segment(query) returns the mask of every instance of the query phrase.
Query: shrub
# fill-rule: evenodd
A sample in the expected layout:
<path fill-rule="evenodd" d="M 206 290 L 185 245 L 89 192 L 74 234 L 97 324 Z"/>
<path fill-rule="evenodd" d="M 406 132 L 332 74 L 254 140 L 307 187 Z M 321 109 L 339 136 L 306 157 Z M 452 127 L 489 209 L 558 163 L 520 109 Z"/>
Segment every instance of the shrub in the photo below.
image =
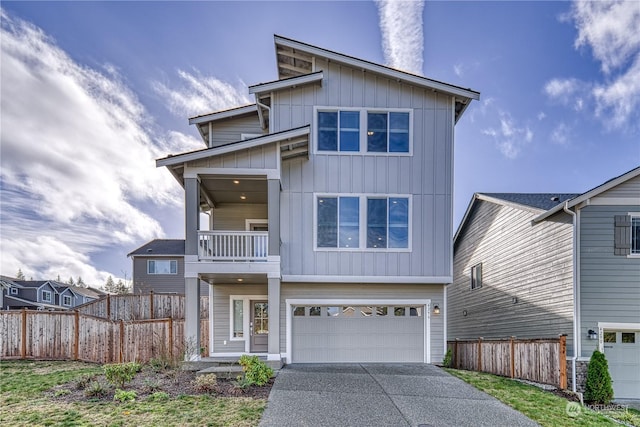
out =
<path fill-rule="evenodd" d="M 148 397 L 148 400 L 153 401 L 158 401 L 163 402 L 168 400 L 169 398 L 169 394 L 165 392 L 155 392 Z"/>
<path fill-rule="evenodd" d="M 75 381 L 75 388 L 78 390 L 82 390 L 88 387 L 95 378 L 95 375 L 83 375 Z"/>
<path fill-rule="evenodd" d="M 195 384 L 195 389 L 200 392 L 204 392 L 211 393 L 218 391 L 217 376 L 214 374 L 206 374 L 197 376 L 194 382 Z"/>
<path fill-rule="evenodd" d="M 154 392 L 161 390 L 162 387 L 159 381 L 151 379 L 146 379 L 144 382 L 144 388 L 146 391 L 151 393 Z"/>
<path fill-rule="evenodd" d="M 135 401 L 137 394 L 135 391 L 131 390 L 132 391 L 127 391 L 119 389 L 116 389 L 116 391 L 114 395 L 114 400 L 117 401 L 124 403 L 125 402 L 131 401 Z"/>
<path fill-rule="evenodd" d="M 106 395 L 108 391 L 108 387 L 103 383 L 99 381 L 91 381 L 85 390 L 85 395 L 88 397 L 102 397 Z"/>
<path fill-rule="evenodd" d="M 242 355 L 239 360 L 239 363 L 242 367 L 245 374 L 245 379 L 248 384 L 262 386 L 268 383 L 269 379 L 274 375 L 273 369 L 269 367 L 256 356 Z"/>
<path fill-rule="evenodd" d="M 443 362 L 443 366 L 449 368 L 451 368 L 453 364 L 453 360 L 452 353 L 451 349 L 448 349 L 444 357 Z"/>
<path fill-rule="evenodd" d="M 588 402 L 599 404 L 609 404 L 613 397 L 612 381 L 609 373 L 607 361 L 604 354 L 595 349 L 592 355 L 588 366 L 584 399 Z"/>
<path fill-rule="evenodd" d="M 130 363 L 113 364 L 109 364 L 102 366 L 107 380 L 111 384 L 120 388 L 124 388 L 125 383 L 130 382 L 134 378 L 135 374 L 141 370 L 141 365 L 135 362 L 128 362 Z"/>

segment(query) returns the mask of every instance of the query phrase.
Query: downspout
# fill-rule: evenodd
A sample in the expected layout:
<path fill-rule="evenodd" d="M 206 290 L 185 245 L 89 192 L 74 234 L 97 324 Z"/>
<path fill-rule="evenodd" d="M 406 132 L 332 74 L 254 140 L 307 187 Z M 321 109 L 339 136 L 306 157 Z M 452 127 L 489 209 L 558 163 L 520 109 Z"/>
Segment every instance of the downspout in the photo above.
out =
<path fill-rule="evenodd" d="M 572 366 L 572 390 L 575 394 L 577 390 L 576 383 L 576 367 L 578 342 L 579 338 L 578 332 L 577 315 L 578 306 L 577 297 L 577 289 L 578 285 L 577 280 L 577 224 L 576 213 L 572 211 L 568 208 L 568 201 L 566 201 L 563 210 L 568 214 L 572 216 L 573 244 L 572 247 L 572 260 L 573 302 L 573 354 L 571 358 Z"/>

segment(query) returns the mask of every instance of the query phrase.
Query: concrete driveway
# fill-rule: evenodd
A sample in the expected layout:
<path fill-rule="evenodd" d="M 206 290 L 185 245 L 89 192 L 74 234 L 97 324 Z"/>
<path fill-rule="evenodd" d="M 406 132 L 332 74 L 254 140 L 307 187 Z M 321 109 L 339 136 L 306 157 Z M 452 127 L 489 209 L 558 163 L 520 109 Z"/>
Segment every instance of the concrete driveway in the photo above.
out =
<path fill-rule="evenodd" d="M 486 394 L 432 365 L 418 364 L 295 364 L 286 366 L 277 375 L 260 426 L 342 426 L 537 426 L 535 422 Z"/>

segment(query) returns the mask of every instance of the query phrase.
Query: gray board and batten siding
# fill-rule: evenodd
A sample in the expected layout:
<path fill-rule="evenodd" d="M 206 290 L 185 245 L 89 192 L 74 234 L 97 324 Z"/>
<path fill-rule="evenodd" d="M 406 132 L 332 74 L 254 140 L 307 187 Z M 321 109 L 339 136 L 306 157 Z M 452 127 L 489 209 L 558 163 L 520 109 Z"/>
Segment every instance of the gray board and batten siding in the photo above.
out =
<path fill-rule="evenodd" d="M 597 330 L 597 322 L 618 323 L 640 323 L 640 258 L 614 254 L 615 216 L 625 216 L 631 212 L 640 212 L 640 179 L 635 179 L 636 188 L 630 194 L 638 198 L 638 204 L 626 206 L 600 205 L 592 205 L 584 207 L 580 210 L 580 303 L 581 307 L 580 332 L 582 337 L 586 336 L 589 329 Z M 589 357 L 597 347 L 598 341 L 583 339 L 582 344 L 582 357 Z M 618 194 L 626 189 L 617 187 L 604 194 L 612 198 L 615 189 Z M 627 188 L 633 188 L 630 184 Z"/>
<path fill-rule="evenodd" d="M 213 143 L 208 146 L 212 148 L 239 141 L 242 139 L 242 135 L 250 134 L 253 135 L 263 135 L 264 131 L 260 125 L 257 110 L 255 112 L 238 117 L 233 117 L 232 119 L 216 121 L 212 127 L 212 139 Z"/>
<path fill-rule="evenodd" d="M 284 275 L 336 275 L 359 276 L 365 275 L 388 276 L 401 275 L 431 277 L 451 277 L 453 127 L 454 117 L 452 97 L 398 82 L 394 80 L 317 58 L 316 69 L 322 69 L 325 77 L 321 86 L 305 86 L 279 91 L 273 94 L 271 115 L 272 131 L 276 132 L 314 123 L 315 106 L 330 106 L 334 108 L 364 108 L 368 109 L 407 108 L 412 110 L 412 154 L 390 153 L 375 155 L 364 153 L 324 153 L 315 151 L 315 134 L 310 135 L 310 160 L 298 159 L 282 162 L 281 177 L 282 192 L 281 199 L 282 271 Z M 411 198 L 411 250 L 385 251 L 358 250 L 348 251 L 319 251 L 314 249 L 313 225 L 315 197 L 319 194 L 406 195 Z"/>
<path fill-rule="evenodd" d="M 560 334 L 567 334 L 567 355 L 573 351 L 572 328 L 573 305 L 572 292 L 573 261 L 572 248 L 572 220 L 570 216 L 562 212 L 541 223 L 532 223 L 532 219 L 542 211 L 505 205 L 483 200 L 476 200 L 463 228 L 457 237 L 454 248 L 454 283 L 447 287 L 448 311 L 448 339 L 504 338 L 514 336 L 521 338 L 555 337 Z M 471 290 L 471 268 L 482 262 L 482 287 Z"/>

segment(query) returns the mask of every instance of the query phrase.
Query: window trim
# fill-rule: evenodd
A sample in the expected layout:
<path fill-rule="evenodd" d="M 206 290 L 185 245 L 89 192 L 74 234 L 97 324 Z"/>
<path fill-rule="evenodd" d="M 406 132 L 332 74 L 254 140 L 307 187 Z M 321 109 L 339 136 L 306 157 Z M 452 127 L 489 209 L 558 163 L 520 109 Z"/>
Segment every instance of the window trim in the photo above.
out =
<path fill-rule="evenodd" d="M 470 289 L 472 290 L 481 289 L 483 286 L 483 263 L 481 262 L 471 266 L 470 273 Z M 479 284 L 475 283 L 478 281 L 477 275 L 475 273 L 478 269 L 480 273 L 479 282 Z"/>
<path fill-rule="evenodd" d="M 319 252 L 332 252 L 336 251 L 345 252 L 395 253 L 412 252 L 413 212 L 413 194 L 403 194 L 387 193 L 383 194 L 371 193 L 313 193 L 313 250 Z M 339 198 L 341 197 L 350 197 L 359 199 L 359 247 L 348 248 L 339 246 L 339 240 L 336 247 L 318 247 L 318 238 L 317 234 L 318 220 L 318 198 Z M 392 198 L 404 198 L 408 200 L 408 234 L 407 238 L 408 242 L 406 248 L 371 248 L 367 247 L 367 202 L 370 198 L 377 199 L 386 199 L 387 201 Z M 387 216 L 387 234 L 388 232 L 388 214 Z"/>
<path fill-rule="evenodd" d="M 250 300 L 261 300 L 268 301 L 268 295 L 239 295 L 235 294 L 233 295 L 229 295 L 229 311 L 228 315 L 229 321 L 229 341 L 237 342 L 244 341 L 245 343 L 245 352 L 250 352 L 250 337 L 249 333 L 250 329 Z M 233 304 L 234 300 L 243 300 L 243 317 L 242 321 L 243 327 L 243 337 L 233 337 Z"/>
<path fill-rule="evenodd" d="M 638 249 L 634 253 L 633 240 L 633 230 L 634 226 L 633 223 L 635 218 L 639 223 L 640 228 L 640 212 L 629 212 L 626 214 L 630 217 L 629 238 L 630 245 L 629 254 L 626 256 L 629 258 L 640 258 L 640 237 L 639 235 L 637 241 L 638 243 Z"/>
<path fill-rule="evenodd" d="M 177 259 L 148 259 L 147 262 L 147 275 L 177 275 L 179 270 L 178 261 Z M 169 273 L 161 273 L 151 272 L 150 269 L 151 262 L 153 262 L 154 264 L 154 272 L 155 270 L 155 263 L 157 262 L 164 262 L 167 261 L 170 263 L 169 269 Z M 175 263 L 176 268 L 175 269 L 176 273 L 171 273 L 171 263 Z"/>
<path fill-rule="evenodd" d="M 61 301 L 63 306 L 72 306 L 73 300 L 73 299 L 71 296 L 67 295 L 62 295 L 62 301 Z M 68 297 L 69 301 L 68 303 L 65 302 Z"/>
<path fill-rule="evenodd" d="M 43 288 L 42 292 L 41 297 L 42 295 L 42 300 L 43 302 L 52 304 L 53 302 L 53 292 L 48 290 L 44 290 Z M 49 295 L 48 300 L 45 297 L 45 295 Z"/>
<path fill-rule="evenodd" d="M 18 295 L 19 291 L 18 293 L 18 288 L 14 287 L 11 287 L 9 291 L 9 294 L 12 295 Z"/>
<path fill-rule="evenodd" d="M 409 108 L 376 108 L 354 107 L 316 106 L 313 107 L 312 130 L 310 136 L 313 148 L 313 154 L 324 155 L 347 155 L 351 156 L 355 155 L 378 156 L 395 156 L 404 157 L 413 156 L 414 124 L 413 109 Z M 409 113 L 409 143 L 408 152 L 369 152 L 367 148 L 367 113 L 392 113 Z M 318 149 L 318 112 L 335 112 L 339 113 L 341 111 L 357 111 L 360 113 L 359 142 L 359 151 L 340 151 L 339 149 L 335 151 L 321 150 Z M 338 139 L 338 149 L 340 144 Z M 388 141 L 389 136 L 387 136 L 387 145 Z"/>

